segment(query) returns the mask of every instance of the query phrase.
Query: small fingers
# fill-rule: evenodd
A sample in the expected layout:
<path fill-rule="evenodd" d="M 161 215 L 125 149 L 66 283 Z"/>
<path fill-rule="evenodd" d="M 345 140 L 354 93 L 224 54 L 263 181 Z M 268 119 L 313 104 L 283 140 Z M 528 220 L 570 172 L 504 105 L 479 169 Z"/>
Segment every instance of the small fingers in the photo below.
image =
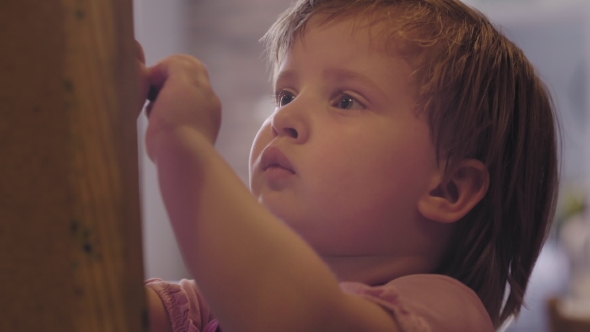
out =
<path fill-rule="evenodd" d="M 160 91 L 164 84 L 170 77 L 187 79 L 188 81 L 198 85 L 209 84 L 209 76 L 208 71 L 205 65 L 194 57 L 186 55 L 173 55 L 159 62 L 149 69 L 150 75 L 150 83 Z"/>
<path fill-rule="evenodd" d="M 145 54 L 143 49 L 140 43 L 136 40 L 134 40 L 135 44 L 136 52 L 136 56 L 139 61 L 143 64 L 145 65 L 146 61 L 145 58 Z"/>
<path fill-rule="evenodd" d="M 208 71 L 205 65 L 197 59 L 191 56 L 185 55 L 173 55 L 162 60 L 148 69 L 149 77 L 149 89 L 147 93 L 147 99 L 150 103 L 146 106 L 146 116 L 149 117 L 154 104 L 161 90 L 165 89 L 166 86 L 183 86 L 187 83 L 206 91 L 213 92 L 210 85 Z"/>

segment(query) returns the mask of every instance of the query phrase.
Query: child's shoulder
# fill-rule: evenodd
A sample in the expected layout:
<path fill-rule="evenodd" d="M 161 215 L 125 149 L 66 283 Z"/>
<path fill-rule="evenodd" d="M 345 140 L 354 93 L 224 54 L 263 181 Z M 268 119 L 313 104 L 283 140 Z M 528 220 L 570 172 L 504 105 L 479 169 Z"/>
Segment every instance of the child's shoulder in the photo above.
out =
<path fill-rule="evenodd" d="M 194 280 L 183 279 L 177 282 L 168 282 L 157 278 L 153 278 L 145 281 L 145 286 L 155 291 L 166 311 L 173 332 L 188 331 L 196 331 L 211 332 L 217 330 L 218 322 L 213 316 L 208 305 L 202 296 L 198 287 Z"/>
<path fill-rule="evenodd" d="M 494 331 L 493 325 L 489 316 L 479 297 L 468 287 L 457 280 L 444 275 L 432 274 L 416 274 L 396 278 L 383 285 L 375 286 L 370 286 L 354 282 L 347 282 L 341 283 L 341 288 L 346 292 L 361 296 L 379 305 L 392 314 L 393 318 L 397 321 L 403 331 Z"/>

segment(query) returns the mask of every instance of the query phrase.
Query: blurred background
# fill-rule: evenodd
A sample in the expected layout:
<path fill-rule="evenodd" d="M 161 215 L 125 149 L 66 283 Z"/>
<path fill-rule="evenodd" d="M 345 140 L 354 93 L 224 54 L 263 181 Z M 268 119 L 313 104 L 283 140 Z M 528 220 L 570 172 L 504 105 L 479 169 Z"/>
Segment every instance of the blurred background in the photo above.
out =
<path fill-rule="evenodd" d="M 586 142 L 590 142 L 588 110 L 590 99 L 588 80 L 590 76 L 590 0 L 463 0 L 468 4 L 482 11 L 512 40 L 522 48 L 548 86 L 556 104 L 562 127 L 563 160 L 560 201 L 554 229 L 548 240 L 535 269 L 526 298 L 527 308 L 523 308 L 521 316 L 508 327 L 507 331 L 549 331 L 546 299 L 556 296 L 569 299 L 564 304 L 564 309 L 586 317 L 590 316 L 590 245 L 590 218 L 586 218 L 587 193 L 590 183 L 589 167 L 590 147 Z M 269 73 L 263 58 L 263 47 L 258 41 L 281 11 L 287 8 L 289 0 L 134 0 L 136 38 L 144 47 L 148 65 L 171 54 L 184 53 L 195 56 L 207 64 L 212 84 L 223 104 L 223 122 L 216 146 L 219 151 L 247 185 L 250 144 L 263 121 L 274 109 Z M 142 193 L 142 211 L 144 223 L 145 278 L 157 277 L 169 280 L 190 278 L 176 245 L 160 195 L 154 167 L 144 153 L 143 136 L 146 124 L 145 118 L 140 117 L 138 124 L 140 139 L 140 161 Z"/>

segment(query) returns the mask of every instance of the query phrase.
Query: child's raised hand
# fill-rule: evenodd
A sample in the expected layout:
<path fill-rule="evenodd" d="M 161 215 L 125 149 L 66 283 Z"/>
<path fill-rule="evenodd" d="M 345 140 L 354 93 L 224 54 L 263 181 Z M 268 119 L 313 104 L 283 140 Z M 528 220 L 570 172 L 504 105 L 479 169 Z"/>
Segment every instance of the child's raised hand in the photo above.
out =
<path fill-rule="evenodd" d="M 148 69 L 149 81 L 153 91 L 158 91 L 157 96 L 146 108 L 146 112 L 149 118 L 149 123 L 146 136 L 146 144 L 149 157 L 154 161 L 159 139 L 162 134 L 173 134 L 180 129 L 193 129 L 212 144 L 215 142 L 221 122 L 221 103 L 211 87 L 206 67 L 199 60 L 187 55 L 174 55 L 165 59 Z"/>

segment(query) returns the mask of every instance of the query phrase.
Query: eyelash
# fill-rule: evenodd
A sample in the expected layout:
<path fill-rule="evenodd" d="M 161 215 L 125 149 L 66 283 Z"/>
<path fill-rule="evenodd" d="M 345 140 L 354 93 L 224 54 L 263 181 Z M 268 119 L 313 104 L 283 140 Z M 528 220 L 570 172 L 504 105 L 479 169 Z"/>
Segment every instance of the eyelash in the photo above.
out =
<path fill-rule="evenodd" d="M 340 92 L 335 96 L 338 96 L 334 99 L 335 103 L 334 102 L 333 105 L 338 108 L 347 110 L 351 110 L 355 111 L 362 110 L 366 108 L 364 104 L 360 102 L 354 97 L 349 94 L 341 92 Z M 352 101 L 352 106 L 348 108 L 346 107 L 341 107 L 341 102 L 345 99 L 349 99 L 347 100 Z M 358 106 L 359 107 L 354 107 L 355 102 Z"/>
<path fill-rule="evenodd" d="M 349 110 L 354 110 L 365 109 L 365 105 L 349 94 L 339 91 L 336 96 L 333 100 L 332 106 L 342 109 Z M 275 104 L 278 109 L 288 104 L 293 101 L 296 97 L 291 93 L 285 90 L 280 90 L 275 93 Z M 354 103 L 358 104 L 360 107 L 353 108 L 339 107 L 344 99 L 347 99 L 352 102 L 354 107 Z M 286 103 L 282 104 L 283 100 L 282 99 L 288 96 L 292 98 Z"/>
<path fill-rule="evenodd" d="M 277 108 L 283 107 L 285 105 L 281 104 L 282 100 L 281 99 L 286 96 L 291 96 L 292 98 L 287 104 L 291 102 L 295 97 L 293 94 L 285 90 L 280 90 L 275 93 L 275 104 Z"/>

